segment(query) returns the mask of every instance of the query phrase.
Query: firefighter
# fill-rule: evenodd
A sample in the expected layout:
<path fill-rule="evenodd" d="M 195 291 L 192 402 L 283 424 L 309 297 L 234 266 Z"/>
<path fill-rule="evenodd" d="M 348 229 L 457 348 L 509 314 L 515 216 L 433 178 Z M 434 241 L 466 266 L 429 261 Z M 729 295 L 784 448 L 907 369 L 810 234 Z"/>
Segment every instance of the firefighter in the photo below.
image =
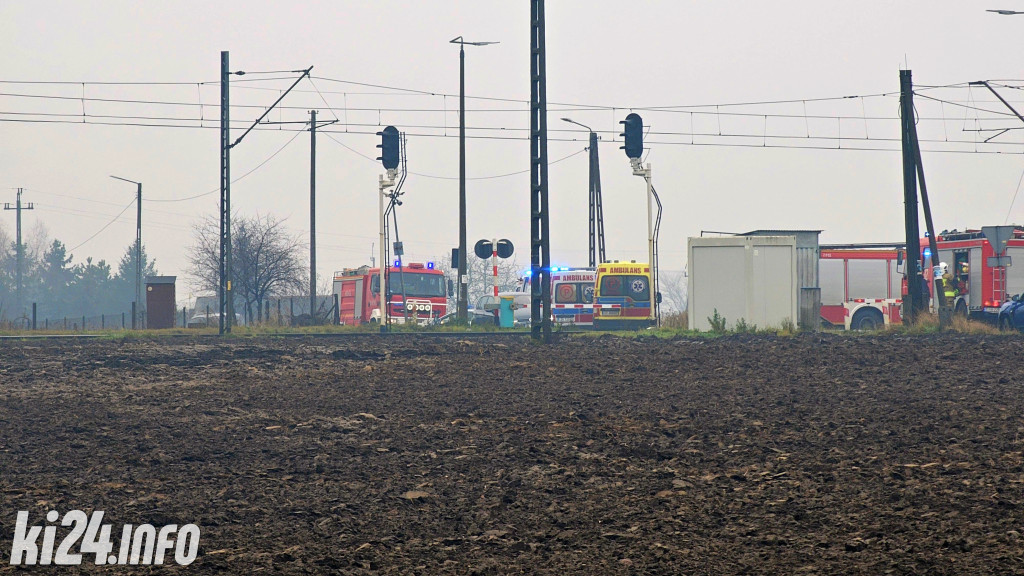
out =
<path fill-rule="evenodd" d="M 969 274 L 969 265 L 966 261 L 961 263 L 961 268 L 959 278 L 958 288 L 960 294 L 967 294 L 968 290 Z"/>
<path fill-rule="evenodd" d="M 940 269 L 944 294 L 947 304 L 951 304 L 959 293 L 955 280 L 952 274 L 948 271 L 948 264 L 944 263 L 940 263 Z"/>

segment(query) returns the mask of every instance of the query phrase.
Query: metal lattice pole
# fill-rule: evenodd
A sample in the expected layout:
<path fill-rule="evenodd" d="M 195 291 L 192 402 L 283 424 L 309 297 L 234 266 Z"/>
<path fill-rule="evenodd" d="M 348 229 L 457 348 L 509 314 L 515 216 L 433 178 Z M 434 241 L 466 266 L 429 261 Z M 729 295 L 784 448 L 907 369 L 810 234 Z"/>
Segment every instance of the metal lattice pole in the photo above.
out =
<path fill-rule="evenodd" d="M 316 274 L 317 270 L 316 257 L 316 223 L 315 200 L 316 154 L 316 123 L 317 111 L 313 110 L 309 112 L 311 117 L 310 124 L 310 134 L 311 138 L 310 147 L 310 314 L 311 318 L 315 318 L 316 296 Z"/>
<path fill-rule="evenodd" d="M 550 310 L 550 249 L 549 238 L 547 126 L 544 0 L 531 0 L 531 7 L 531 192 L 531 290 L 531 323 L 532 337 L 550 343 L 551 339 Z"/>
<path fill-rule="evenodd" d="M 233 319 L 233 307 L 231 289 L 231 278 L 232 274 L 231 259 L 230 188 L 230 150 L 229 81 L 229 52 L 221 51 L 221 122 L 220 126 L 221 146 L 220 171 L 220 259 L 219 282 L 219 334 L 230 333 Z"/>

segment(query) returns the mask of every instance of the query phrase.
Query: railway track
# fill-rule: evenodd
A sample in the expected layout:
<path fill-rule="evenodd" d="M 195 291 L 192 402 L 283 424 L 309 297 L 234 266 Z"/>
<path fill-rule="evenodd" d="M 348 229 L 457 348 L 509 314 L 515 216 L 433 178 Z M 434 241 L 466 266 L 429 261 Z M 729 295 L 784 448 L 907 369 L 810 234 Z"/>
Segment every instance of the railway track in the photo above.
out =
<path fill-rule="evenodd" d="M 501 339 L 531 337 L 530 331 L 518 331 L 516 332 L 396 332 L 384 334 L 368 332 L 302 333 L 249 334 L 237 336 L 243 338 L 303 338 L 326 339 L 373 338 L 461 338 Z M 116 338 L 117 336 L 106 334 L 18 334 L 14 335 L 0 335 L 0 340 L 71 340 L 105 338 Z M 212 340 L 223 339 L 221 335 L 205 334 L 152 334 L 155 339 L 207 339 Z M 560 335 L 586 333 L 586 331 L 562 331 L 553 333 L 556 337 Z"/>

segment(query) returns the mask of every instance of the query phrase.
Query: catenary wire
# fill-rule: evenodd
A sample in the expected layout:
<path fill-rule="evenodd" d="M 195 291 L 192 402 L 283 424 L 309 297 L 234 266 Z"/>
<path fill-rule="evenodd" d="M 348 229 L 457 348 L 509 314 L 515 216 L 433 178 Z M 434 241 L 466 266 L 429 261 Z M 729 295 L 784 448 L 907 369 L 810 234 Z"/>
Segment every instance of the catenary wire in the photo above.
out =
<path fill-rule="evenodd" d="M 1005 219 L 1004 224 L 1008 223 L 1013 207 L 1021 188 L 1022 183 L 1024 183 L 1024 170 L 1022 170 L 1021 176 L 1018 182 L 1017 188 L 1012 199 Z"/>
<path fill-rule="evenodd" d="M 765 145 L 737 144 L 704 142 L 700 143 L 685 141 L 657 141 L 649 144 L 714 146 L 727 147 L 789 149 L 856 150 L 897 152 L 899 148 L 890 148 L 839 146 L 819 146 L 772 144 Z M 695 133 L 691 136 L 714 138 L 745 138 L 761 140 L 765 138 L 800 141 L 818 140 L 835 141 L 876 141 L 895 142 L 899 139 L 864 138 L 860 137 L 811 136 L 809 140 L 805 137 L 791 136 L 766 136 L 760 133 L 754 134 L 735 134 Z M 0 122 L 120 126 L 162 128 L 193 129 L 219 129 L 215 126 L 186 126 L 170 124 L 110 122 L 89 122 L 52 120 L 8 119 L 0 118 Z M 1021 155 L 1024 151 L 1012 152 L 997 150 L 950 150 L 930 149 L 925 152 Z M 527 136 L 467 135 L 466 139 L 504 141 L 529 141 Z M 920 138 L 919 142 L 928 143 L 971 145 L 985 144 L 969 140 L 939 140 Z M 406 133 L 410 136 L 430 138 L 457 138 L 456 134 Z M 350 131 L 335 131 L 335 133 L 342 134 L 375 135 L 376 131 Z M 577 138 L 549 138 L 549 142 L 579 142 Z M 990 142 L 987 146 L 1015 146 L 1015 144 Z M 692 134 L 683 132 L 671 133 L 661 133 L 667 135 L 688 136 Z M 281 129 L 263 128 L 264 131 L 284 131 Z M 319 133 L 329 133 L 325 129 Z"/>
<path fill-rule="evenodd" d="M 264 160 L 254 167 L 237 178 L 233 179 L 230 183 L 234 184 L 243 179 L 259 169 L 269 162 L 294 141 L 302 132 L 297 130 L 294 135 L 282 146 Z M 220 191 L 219 187 L 210 191 L 187 197 L 174 199 L 144 199 L 144 201 L 153 202 L 180 202 L 192 200 L 210 195 Z"/>
<path fill-rule="evenodd" d="M 90 237 L 72 248 L 68 249 L 67 252 L 72 252 L 84 245 L 96 237 L 116 221 L 129 208 L 136 202 L 134 200 L 126 205 L 117 215 Z"/>

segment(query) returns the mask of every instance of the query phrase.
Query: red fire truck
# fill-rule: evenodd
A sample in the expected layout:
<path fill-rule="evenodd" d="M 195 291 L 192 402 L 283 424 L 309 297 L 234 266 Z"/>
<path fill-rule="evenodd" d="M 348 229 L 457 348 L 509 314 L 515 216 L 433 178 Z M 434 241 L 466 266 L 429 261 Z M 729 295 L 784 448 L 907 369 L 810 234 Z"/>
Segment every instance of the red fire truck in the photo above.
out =
<path fill-rule="evenodd" d="M 821 289 L 821 317 L 824 322 L 837 327 L 841 326 L 845 329 L 870 330 L 901 322 L 903 274 L 903 250 L 897 246 L 871 245 L 822 245 L 819 254 L 819 285 Z"/>
<path fill-rule="evenodd" d="M 953 275 L 959 292 L 953 303 L 954 313 L 972 318 L 995 322 L 1000 306 L 1013 295 L 1024 292 L 1024 228 L 1017 227 L 1005 246 L 1005 259 L 999 260 L 992 246 L 981 230 L 945 231 L 937 235 L 936 240 L 940 262 L 947 264 L 949 272 Z M 933 274 L 928 239 L 921 239 L 922 254 L 927 282 L 931 289 Z"/>
<path fill-rule="evenodd" d="M 386 269 L 389 307 L 387 311 L 391 322 L 403 323 L 407 319 L 423 324 L 429 323 L 445 315 L 447 311 L 447 293 L 444 273 L 431 263 L 405 263 L 400 270 L 396 265 Z M 339 298 L 339 324 L 354 325 L 381 322 L 379 287 L 380 268 L 363 267 L 343 270 L 334 274 L 333 291 Z"/>
<path fill-rule="evenodd" d="M 870 329 L 901 322 L 902 300 L 906 285 L 903 266 L 903 244 L 873 245 L 820 246 L 819 281 L 822 303 L 821 316 L 824 322 L 849 329 Z M 945 263 L 956 284 L 959 293 L 951 304 L 955 314 L 995 323 L 1000 306 L 1012 296 L 1024 292 L 1024 227 L 1014 229 L 1006 245 L 1004 254 L 998 256 L 982 230 L 944 231 L 936 236 L 940 262 Z M 933 272 L 929 239 L 921 239 L 924 284 L 933 302 Z M 1019 264 L 1016 269 L 1012 265 L 1015 258 Z"/>

